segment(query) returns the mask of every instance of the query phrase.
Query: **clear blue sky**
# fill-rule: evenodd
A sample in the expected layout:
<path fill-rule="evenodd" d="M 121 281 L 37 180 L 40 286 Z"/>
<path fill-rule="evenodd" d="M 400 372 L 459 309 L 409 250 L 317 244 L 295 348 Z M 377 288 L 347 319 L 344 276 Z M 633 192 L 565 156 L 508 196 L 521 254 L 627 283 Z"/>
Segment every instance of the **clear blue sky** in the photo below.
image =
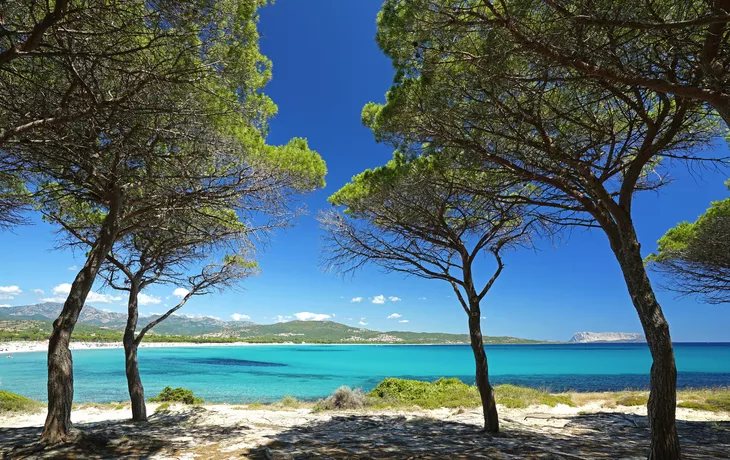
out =
<path fill-rule="evenodd" d="M 266 91 L 279 106 L 279 113 L 271 124 L 271 143 L 283 143 L 293 136 L 303 136 L 328 162 L 327 188 L 305 198 L 310 213 L 300 219 L 297 227 L 278 233 L 260 260 L 263 274 L 245 282 L 241 291 L 193 299 L 185 308 L 186 314 L 202 314 L 228 319 L 236 312 L 262 324 L 304 312 L 331 316 L 333 320 L 380 330 L 440 331 L 459 333 L 467 332 L 466 317 L 447 284 L 382 273 L 372 267 L 345 279 L 322 272 L 319 266 L 320 232 L 315 218 L 318 210 L 328 207 L 326 198 L 363 169 L 381 165 L 391 158 L 391 148 L 376 144 L 370 132 L 360 124 L 360 110 L 367 101 L 382 101 L 394 75 L 390 63 L 375 45 L 375 18 L 381 4 L 379 0 L 344 1 L 328 0 L 281 0 L 261 11 L 261 48 L 273 62 L 274 78 Z M 640 326 L 620 272 L 602 232 L 576 230 L 563 245 L 541 244 L 538 252 L 524 251 L 507 254 L 504 273 L 484 301 L 483 333 L 565 341 L 578 331 L 641 332 Z M 0 305 L 28 305 L 63 293 L 63 283 L 70 283 L 76 273 L 68 268 L 83 264 L 71 252 L 54 251 L 54 228 L 37 221 L 35 225 L 0 234 Z M 674 170 L 675 182 L 657 194 L 648 194 L 638 197 L 634 215 L 644 253 L 651 252 L 666 229 L 683 220 L 694 220 L 714 200 L 726 197 L 725 175 L 707 172 L 694 176 L 681 169 Z M 730 306 L 709 306 L 659 290 L 659 278 L 653 277 L 675 341 L 730 341 Z M 145 293 L 160 303 L 142 306 L 143 313 L 159 312 L 174 301 L 173 286 L 152 287 Z M 107 291 L 94 296 L 92 306 L 124 312 L 122 294 Z M 482 274 L 492 269 L 485 258 Z M 385 303 L 373 303 L 377 296 L 385 296 Z M 402 315 L 397 319 L 387 319 L 393 312 Z M 724 142 L 719 142 L 717 149 L 726 149 Z M 23 292 L 14 295 L 13 285 Z"/>

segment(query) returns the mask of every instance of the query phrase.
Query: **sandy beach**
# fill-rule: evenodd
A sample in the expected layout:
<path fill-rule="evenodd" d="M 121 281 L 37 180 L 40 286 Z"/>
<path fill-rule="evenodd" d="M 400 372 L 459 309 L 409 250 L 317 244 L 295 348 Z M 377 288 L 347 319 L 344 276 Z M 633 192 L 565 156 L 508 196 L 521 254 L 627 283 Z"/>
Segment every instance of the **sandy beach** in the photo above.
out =
<path fill-rule="evenodd" d="M 347 411 L 314 413 L 311 409 L 255 409 L 236 405 L 172 406 L 167 410 L 156 412 L 157 404 L 148 403 L 149 423 L 131 424 L 129 406 L 83 406 L 73 411 L 72 420 L 86 435 L 81 442 L 42 453 L 29 451 L 27 444 L 37 439 L 44 421 L 45 413 L 0 416 L 0 451 L 8 458 L 54 458 L 60 456 L 83 458 L 225 459 L 233 458 L 272 459 L 318 458 L 429 458 L 497 458 L 502 459 L 543 458 L 572 460 L 590 458 L 623 459 L 645 458 L 650 440 L 645 407 L 605 408 L 597 401 L 580 407 L 556 406 L 534 406 L 524 409 L 499 408 L 502 432 L 497 438 L 480 433 L 482 418 L 480 409 L 468 409 Z M 686 459 L 723 458 L 730 450 L 730 414 L 681 409 L 676 412 Z"/>

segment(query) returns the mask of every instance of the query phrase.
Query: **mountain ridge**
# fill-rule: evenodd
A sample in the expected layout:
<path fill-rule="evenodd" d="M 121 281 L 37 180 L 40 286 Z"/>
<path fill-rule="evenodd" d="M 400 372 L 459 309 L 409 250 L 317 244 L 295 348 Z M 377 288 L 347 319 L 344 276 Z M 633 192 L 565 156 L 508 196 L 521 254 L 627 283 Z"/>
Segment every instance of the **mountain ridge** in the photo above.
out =
<path fill-rule="evenodd" d="M 469 344 L 469 334 L 461 334 L 399 331 L 382 332 L 343 324 L 332 321 L 293 321 L 270 324 L 258 324 L 247 321 L 224 321 L 211 317 L 194 317 L 179 315 L 172 315 L 149 332 L 154 336 L 147 339 L 158 340 L 166 336 L 177 340 L 182 336 L 210 342 L 227 341 L 317 343 L 432 344 Z M 50 326 L 62 309 L 62 304 L 47 302 L 42 304 L 0 308 L 0 321 L 12 326 L 12 333 L 5 334 L 5 339 L 29 340 L 28 329 L 33 328 L 35 339 L 51 331 Z M 76 336 L 98 341 L 115 340 L 120 337 L 126 323 L 126 314 L 101 310 L 86 305 L 79 318 L 80 332 Z M 543 343 L 539 341 L 505 336 L 494 337 L 484 336 L 484 343 L 502 344 Z M 138 329 L 160 316 L 140 317 Z"/>

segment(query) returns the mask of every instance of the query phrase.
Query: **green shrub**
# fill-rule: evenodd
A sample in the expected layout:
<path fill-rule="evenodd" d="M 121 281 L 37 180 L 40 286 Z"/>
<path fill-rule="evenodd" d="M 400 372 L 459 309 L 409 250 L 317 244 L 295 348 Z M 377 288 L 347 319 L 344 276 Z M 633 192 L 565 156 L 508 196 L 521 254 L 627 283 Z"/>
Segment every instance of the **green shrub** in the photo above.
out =
<path fill-rule="evenodd" d="M 162 412 L 166 412 L 168 411 L 170 407 L 170 403 L 168 402 L 166 402 L 161 404 L 156 408 L 155 413 Z"/>
<path fill-rule="evenodd" d="M 35 412 L 41 409 L 43 404 L 34 400 L 8 391 L 0 390 L 0 413 L 9 412 Z"/>
<path fill-rule="evenodd" d="M 187 404 L 199 404 L 205 401 L 201 398 L 194 397 L 193 391 L 182 388 L 177 388 L 173 389 L 167 385 L 160 393 L 158 396 L 148 399 L 153 402 L 177 402 Z"/>
<path fill-rule="evenodd" d="M 378 406 L 417 406 L 427 409 L 432 409 L 444 407 L 477 407 L 482 404 L 476 387 L 468 385 L 456 378 L 442 378 L 432 382 L 391 378 L 386 378 L 367 395 L 372 399 L 372 404 Z"/>
<path fill-rule="evenodd" d="M 279 404 L 283 407 L 293 408 L 297 408 L 301 405 L 299 401 L 295 398 L 291 396 L 288 395 L 283 398 L 282 399 Z"/>
<path fill-rule="evenodd" d="M 710 405 L 706 403 L 691 401 L 683 401 L 679 403 L 678 402 L 677 407 L 698 410 L 709 411 L 713 411 L 714 408 Z"/>
<path fill-rule="evenodd" d="M 365 407 L 368 403 L 366 395 L 359 389 L 354 390 L 346 386 L 341 386 L 330 396 L 323 400 L 318 401 L 312 409 L 316 412 L 326 410 L 344 410 L 361 409 Z"/>
<path fill-rule="evenodd" d="M 631 395 L 620 398 L 616 402 L 617 404 L 623 406 L 642 406 L 648 404 L 648 396 L 638 395 Z"/>
<path fill-rule="evenodd" d="M 706 398 L 706 403 L 712 407 L 716 411 L 726 411 L 730 412 L 730 393 L 720 393 L 714 396 Z"/>
<path fill-rule="evenodd" d="M 510 408 L 526 408 L 532 405 L 546 405 L 554 407 L 558 404 L 564 404 L 572 407 L 576 406 L 569 395 L 554 395 L 546 391 L 525 387 L 521 387 L 509 384 L 498 385 L 494 388 L 495 394 L 496 402 Z"/>

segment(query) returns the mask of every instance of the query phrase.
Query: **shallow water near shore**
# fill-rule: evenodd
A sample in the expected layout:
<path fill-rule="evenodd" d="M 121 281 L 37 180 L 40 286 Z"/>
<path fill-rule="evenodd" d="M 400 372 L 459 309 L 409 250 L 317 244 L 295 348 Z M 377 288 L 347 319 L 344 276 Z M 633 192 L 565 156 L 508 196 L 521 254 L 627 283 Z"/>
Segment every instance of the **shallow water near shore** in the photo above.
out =
<path fill-rule="evenodd" d="M 465 345 L 423 346 L 376 345 L 311 345 L 263 346 L 216 347 L 143 348 L 139 350 L 140 369 L 147 396 L 154 396 L 165 386 L 189 388 L 208 402 L 271 402 L 288 395 L 303 399 L 314 399 L 328 395 L 341 385 L 371 389 L 385 377 L 396 377 L 433 380 L 443 376 L 459 378 L 473 384 L 474 363 L 470 347 Z M 646 344 L 563 344 L 559 345 L 487 345 L 492 383 L 509 383 L 551 390 L 601 391 L 648 388 L 651 359 Z M 127 400 L 123 353 L 122 349 L 74 350 L 75 402 L 106 402 Z M 683 344 L 675 344 L 679 387 L 730 386 L 730 344 Z M 46 400 L 46 352 L 15 353 L 12 359 L 0 358 L 0 389 L 16 392 L 35 399 Z"/>

